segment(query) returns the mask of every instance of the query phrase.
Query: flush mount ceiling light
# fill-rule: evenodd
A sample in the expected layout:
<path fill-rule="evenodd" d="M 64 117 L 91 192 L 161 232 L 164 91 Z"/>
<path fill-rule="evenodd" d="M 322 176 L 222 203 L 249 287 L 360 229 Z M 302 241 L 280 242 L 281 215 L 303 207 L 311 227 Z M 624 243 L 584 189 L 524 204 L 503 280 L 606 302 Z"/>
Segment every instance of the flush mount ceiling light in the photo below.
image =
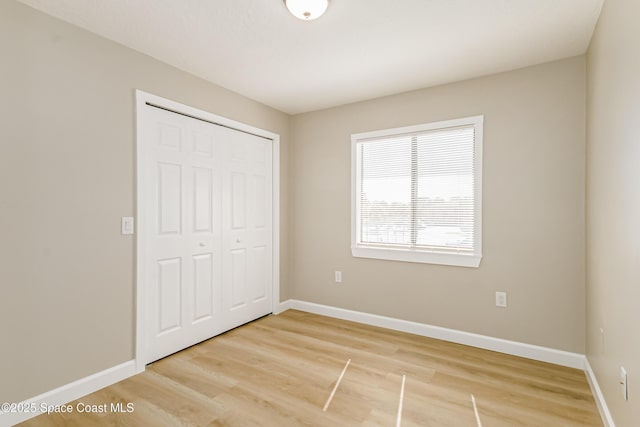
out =
<path fill-rule="evenodd" d="M 302 20 L 313 20 L 318 18 L 324 14 L 329 4 L 329 0 L 283 0 L 288 10 L 296 17 Z"/>

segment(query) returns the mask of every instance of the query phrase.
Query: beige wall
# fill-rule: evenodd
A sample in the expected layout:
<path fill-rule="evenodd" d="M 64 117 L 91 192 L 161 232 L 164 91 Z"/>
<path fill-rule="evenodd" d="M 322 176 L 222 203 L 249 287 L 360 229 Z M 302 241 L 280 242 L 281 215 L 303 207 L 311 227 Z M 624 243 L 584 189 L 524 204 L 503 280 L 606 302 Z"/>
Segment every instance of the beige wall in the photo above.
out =
<path fill-rule="evenodd" d="M 586 351 L 617 427 L 638 426 L 640 422 L 640 276 L 640 177 L 640 46 L 637 19 L 640 15 L 640 3 L 636 0 L 606 0 L 588 55 L 587 203 L 587 287 Z M 629 402 L 623 401 L 618 383 L 620 366 L 628 370 Z M 604 338 L 600 333 L 600 328 L 604 328 Z"/>
<path fill-rule="evenodd" d="M 435 325 L 580 353 L 584 353 L 584 213 L 585 57 L 579 57 L 516 71 L 295 116 L 291 122 L 291 211 L 292 220 L 290 273 L 291 296 L 297 299 Z M 470 116 L 484 114 L 483 258 L 479 269 L 353 258 L 350 252 L 350 135 L 354 133 Z M 508 291 L 509 308 L 495 308 L 495 291 Z M 333 283 L 333 270 L 343 271 L 343 284 Z"/>
<path fill-rule="evenodd" d="M 282 181 L 287 186 L 288 116 L 161 63 L 139 53 L 42 14 L 13 1 L 0 0 L 0 160 L 0 322 L 3 334 L 0 344 L 0 402 L 23 400 L 131 359 L 134 355 L 134 238 L 119 235 L 120 217 L 134 214 L 135 162 L 134 88 L 140 89 L 277 133 L 282 136 Z M 282 193 L 282 296 L 287 299 L 287 192 Z"/>

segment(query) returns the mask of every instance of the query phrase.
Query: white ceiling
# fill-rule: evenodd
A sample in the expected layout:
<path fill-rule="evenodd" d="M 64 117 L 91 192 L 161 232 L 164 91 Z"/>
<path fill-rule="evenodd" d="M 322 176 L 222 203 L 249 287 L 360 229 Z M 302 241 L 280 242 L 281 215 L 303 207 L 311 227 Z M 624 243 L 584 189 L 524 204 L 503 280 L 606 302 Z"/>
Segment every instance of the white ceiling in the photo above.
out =
<path fill-rule="evenodd" d="M 303 22 L 290 15 L 281 0 L 19 0 L 35 8 L 151 56 L 176 67 L 287 113 L 299 113 L 519 68 L 581 54 L 586 51 L 604 0 L 332 0 L 327 13 L 315 21 Z"/>

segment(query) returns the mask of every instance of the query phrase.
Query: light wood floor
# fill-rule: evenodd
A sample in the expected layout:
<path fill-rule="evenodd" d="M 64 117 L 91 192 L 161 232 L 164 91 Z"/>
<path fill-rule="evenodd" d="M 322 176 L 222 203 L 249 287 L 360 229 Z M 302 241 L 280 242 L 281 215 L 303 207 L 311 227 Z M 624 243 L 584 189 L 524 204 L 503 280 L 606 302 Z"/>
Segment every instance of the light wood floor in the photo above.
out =
<path fill-rule="evenodd" d="M 145 372 L 85 397 L 71 404 L 134 403 L 134 413 L 42 415 L 26 422 L 22 426 L 258 426 L 264 427 L 307 426 L 397 426 L 402 377 L 406 379 L 403 397 L 401 427 L 419 426 L 478 426 L 471 395 L 475 397 L 482 426 L 602 426 L 594 400 L 582 371 L 557 366 L 436 340 L 290 310 L 277 316 L 266 317 L 154 363 Z M 351 361 L 326 412 L 322 411 L 348 359 Z"/>

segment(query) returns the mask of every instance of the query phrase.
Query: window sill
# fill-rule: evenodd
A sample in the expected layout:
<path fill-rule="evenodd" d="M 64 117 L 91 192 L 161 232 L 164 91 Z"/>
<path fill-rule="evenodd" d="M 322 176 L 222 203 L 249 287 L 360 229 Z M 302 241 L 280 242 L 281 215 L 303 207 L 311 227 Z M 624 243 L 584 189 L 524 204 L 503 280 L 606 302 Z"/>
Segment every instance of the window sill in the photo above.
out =
<path fill-rule="evenodd" d="M 463 254 L 427 251 L 404 249 L 396 249 L 355 246 L 351 248 L 353 257 L 378 259 L 387 260 L 408 262 L 432 264 L 478 268 L 482 257 L 481 255 L 471 254 Z"/>

